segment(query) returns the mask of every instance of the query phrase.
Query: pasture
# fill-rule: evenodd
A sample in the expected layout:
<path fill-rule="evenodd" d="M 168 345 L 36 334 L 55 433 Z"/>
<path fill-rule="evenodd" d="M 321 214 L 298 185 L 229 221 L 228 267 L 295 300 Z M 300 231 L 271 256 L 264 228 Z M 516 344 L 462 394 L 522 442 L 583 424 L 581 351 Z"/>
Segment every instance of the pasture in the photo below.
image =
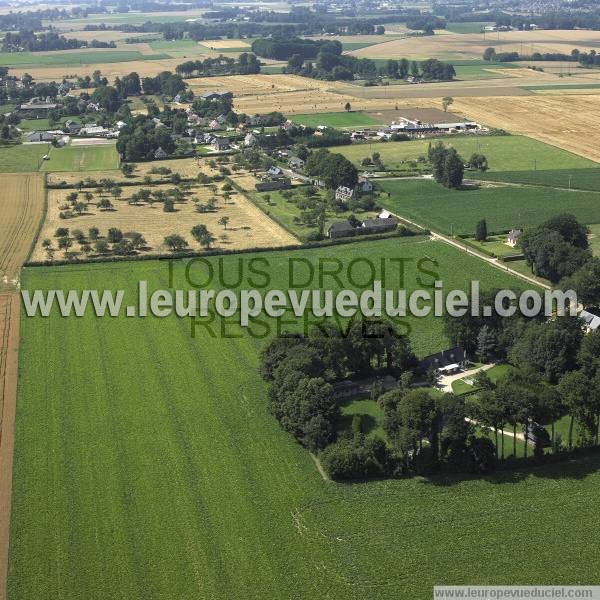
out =
<path fill-rule="evenodd" d="M 321 126 L 337 128 L 366 127 L 371 126 L 379 126 L 383 122 L 370 115 L 360 112 L 346 112 L 322 113 L 307 114 L 294 115 L 291 120 L 296 123 L 315 128 Z"/>
<path fill-rule="evenodd" d="M 509 171 L 523 171 L 563 169 L 576 169 L 581 170 L 599 168 L 599 164 L 555 147 L 524 136 L 446 136 L 439 139 L 447 145 L 455 148 L 466 162 L 473 153 L 482 153 L 487 157 L 490 173 Z M 419 156 L 426 156 L 429 143 L 435 144 L 438 140 L 434 138 L 424 140 L 378 143 L 367 143 L 336 147 L 332 151 L 341 153 L 359 167 L 361 160 L 375 152 L 380 153 L 384 166 L 391 170 L 402 168 L 403 161 L 417 160 Z"/>
<path fill-rule="evenodd" d="M 22 323 L 21 376 L 17 411 L 14 492 L 8 600 L 44 600 L 106 597 L 191 598 L 213 600 L 237 598 L 296 599 L 330 598 L 358 600 L 397 597 L 403 600 L 429 600 L 434 583 L 571 583 L 593 580 L 598 570 L 594 553 L 581 553 L 581 547 L 593 547 L 600 530 L 593 516 L 598 497 L 600 459 L 583 459 L 568 465 L 546 466 L 527 472 L 514 471 L 476 480 L 395 480 L 342 485 L 323 482 L 309 454 L 282 430 L 267 410 L 266 387 L 257 374 L 258 353 L 267 340 L 248 337 L 232 324 L 212 338 L 203 328 L 192 339 L 188 322 L 175 318 L 62 318 L 55 314 L 48 319 L 24 318 Z M 286 289 L 287 258 L 297 256 L 316 263 L 320 257 L 348 261 L 355 258 L 436 258 L 448 287 L 464 286 L 471 277 L 481 277 L 487 285 L 512 285 L 515 280 L 448 246 L 418 238 L 353 244 L 322 250 L 260 254 L 272 264 L 272 288 Z M 125 289 L 129 298 L 137 297 L 137 280 L 148 280 L 150 290 L 168 287 L 167 263 L 148 262 L 27 269 L 24 279 L 25 289 Z M 420 354 L 442 348 L 446 343 L 434 319 L 414 326 L 413 339 Z M 228 281 L 237 279 L 239 257 L 226 257 L 223 264 Z M 183 262 L 176 262 L 174 287 L 183 287 Z M 416 286 L 414 263 L 408 263 L 407 286 Z M 488 559 L 501 548 L 511 548 L 497 561 Z M 38 364 L 51 364 L 53 369 L 38 369 Z"/>
<path fill-rule="evenodd" d="M 4 146 L 0 147 L 0 172 L 5 173 L 30 172 L 38 171 L 43 161 L 42 157 L 48 153 L 50 145 L 45 143 L 31 144 Z"/>
<path fill-rule="evenodd" d="M 138 51 L 128 50 L 85 50 L 74 50 L 50 52 L 44 53 L 38 52 L 0 53 L 0 66 L 4 66 L 21 68 L 26 67 L 71 67 L 83 65 L 93 65 L 107 63 L 118 63 L 136 61 L 155 60 L 169 58 L 167 54 L 144 54 Z"/>
<path fill-rule="evenodd" d="M 385 194 L 380 195 L 379 202 L 394 213 L 414 221 L 421 225 L 446 234 L 473 235 L 478 221 L 486 218 L 489 232 L 503 232 L 510 229 L 534 226 L 553 215 L 565 212 L 571 213 L 584 223 L 597 223 L 600 217 L 600 193 L 539 187 L 521 187 L 503 186 L 464 190 L 450 190 L 430 180 L 387 180 L 379 183 L 377 187 L 390 195 L 386 198 Z"/>
<path fill-rule="evenodd" d="M 49 160 L 43 161 L 41 166 L 41 170 L 48 171 L 78 171 L 82 172 L 93 171 L 102 171 L 106 170 L 117 169 L 119 165 L 119 157 L 114 144 L 100 144 L 87 146 L 81 145 L 69 145 L 61 148 L 55 147 L 51 148 L 49 152 Z"/>

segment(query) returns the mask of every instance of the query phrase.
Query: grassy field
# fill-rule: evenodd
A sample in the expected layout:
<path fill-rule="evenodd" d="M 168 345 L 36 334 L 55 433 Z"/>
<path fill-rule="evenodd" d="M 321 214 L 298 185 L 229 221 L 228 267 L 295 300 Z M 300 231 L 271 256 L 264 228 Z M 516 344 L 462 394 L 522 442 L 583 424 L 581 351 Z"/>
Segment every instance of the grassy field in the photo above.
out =
<path fill-rule="evenodd" d="M 49 144 L 33 144 L 29 145 L 21 145 L 0 147 L 0 172 L 33 172 L 39 169 L 42 162 L 42 157 L 48 152 Z"/>
<path fill-rule="evenodd" d="M 477 172 L 467 171 L 465 177 L 490 181 L 497 181 L 554 187 L 600 191 L 600 167 L 598 168 L 581 168 L 522 171 L 497 171 Z M 562 166 L 558 162 L 556 166 Z"/>
<path fill-rule="evenodd" d="M 57 123 L 51 126 L 49 120 L 44 118 L 36 119 L 23 119 L 19 122 L 18 127 L 25 132 L 38 131 L 44 131 L 52 129 L 60 129 L 68 119 L 77 122 L 81 122 L 78 117 L 62 117 Z"/>
<path fill-rule="evenodd" d="M 568 211 L 586 223 L 597 223 L 600 212 L 600 194 L 591 192 L 558 190 L 550 188 L 539 188 L 498 187 L 467 190 L 449 190 L 432 181 L 414 180 L 389 180 L 378 184 L 379 188 L 391 195 L 387 198 L 383 194 L 379 201 L 388 209 L 399 215 L 415 221 L 421 225 L 448 234 L 472 235 L 479 220 L 486 218 L 489 232 L 502 232 L 515 227 L 524 227 L 536 225 L 553 215 Z"/>
<path fill-rule="evenodd" d="M 455 148 L 466 161 L 475 152 L 483 153 L 488 159 L 490 173 L 502 171 L 521 171 L 565 169 L 577 169 L 598 168 L 599 164 L 555 147 L 524 136 L 475 136 L 461 137 L 451 137 L 439 138 L 447 145 Z M 389 170 L 401 167 L 401 161 L 415 160 L 420 156 L 426 156 L 429 143 L 435 143 L 436 139 L 415 141 L 360 144 L 337 147 L 331 150 L 346 156 L 359 167 L 362 158 L 378 151 L 384 164 Z"/>
<path fill-rule="evenodd" d="M 364 127 L 380 125 L 383 122 L 368 114 L 360 112 L 335 112 L 331 113 L 323 113 L 294 115 L 290 117 L 293 122 L 307 126 L 313 127 L 324 126 L 337 128 Z"/>
<path fill-rule="evenodd" d="M 62 148 L 51 148 L 49 154 L 49 160 L 43 162 L 41 169 L 45 171 L 97 171 L 117 169 L 119 165 L 119 158 L 114 144 L 104 144 L 106 145 L 84 146 L 66 146 Z"/>
<path fill-rule="evenodd" d="M 565 91 L 577 89 L 596 89 L 600 88 L 600 84 L 565 84 L 543 85 L 532 85 L 520 86 L 524 89 L 532 91 L 558 90 L 565 90 Z"/>
<path fill-rule="evenodd" d="M 50 52 L 44 53 L 38 52 L 0 53 L 0 66 L 17 67 L 44 67 L 75 66 L 88 64 L 114 63 L 147 60 L 153 60 L 170 58 L 167 54 L 143 54 L 139 51 L 123 50 L 93 51 L 95 50 L 75 50 L 67 52 Z"/>
<path fill-rule="evenodd" d="M 173 318 L 64 319 L 54 315 L 48 319 L 23 319 L 19 377 L 9 577 L 9 600 L 43 600 L 87 598 L 314 599 L 430 599 L 433 584 L 577 583 L 596 580 L 598 559 L 592 551 L 600 529 L 594 516 L 600 482 L 600 459 L 589 459 L 564 465 L 500 474 L 479 480 L 402 480 L 340 485 L 326 483 L 320 477 L 309 454 L 282 431 L 266 408 L 266 388 L 257 375 L 257 353 L 266 340 L 202 335 L 191 339 L 189 323 Z M 135 295 L 136 280 L 148 280 L 150 290 L 168 287 L 167 263 L 150 262 L 26 270 L 25 289 L 124 289 Z M 447 267 L 451 286 L 466 284 L 467 274 L 499 283 L 496 271 L 443 245 L 416 240 L 397 240 L 327 249 L 328 258 L 433 256 Z M 427 349 L 441 348 L 445 343 L 435 325 Z M 225 258 L 228 276 L 234 277 L 238 257 Z M 175 286 L 182 287 L 183 265 L 175 265 Z M 315 261 L 325 251 L 303 251 L 299 255 Z M 259 255 L 281 265 L 282 255 Z M 278 274 L 272 281 L 274 288 L 285 283 Z M 511 549 L 498 555 L 498 547 Z"/>
<path fill-rule="evenodd" d="M 501 234 L 499 235 L 494 235 L 488 236 L 487 241 L 483 242 L 479 242 L 472 238 L 467 238 L 469 243 L 483 250 L 494 253 L 498 257 L 514 255 L 520 253 L 519 248 L 512 248 L 505 243 L 507 238 L 506 234 Z"/>

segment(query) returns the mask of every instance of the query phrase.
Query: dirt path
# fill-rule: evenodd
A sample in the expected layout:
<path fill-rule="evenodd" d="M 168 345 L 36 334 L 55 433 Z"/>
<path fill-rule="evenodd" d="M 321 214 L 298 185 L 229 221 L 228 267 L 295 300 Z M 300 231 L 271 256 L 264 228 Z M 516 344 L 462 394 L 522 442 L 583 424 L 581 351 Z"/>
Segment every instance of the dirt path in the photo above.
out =
<path fill-rule="evenodd" d="M 4 600 L 6 596 L 11 505 L 13 450 L 14 444 L 14 428 L 17 385 L 20 303 L 18 293 L 0 293 L 0 401 L 1 413 L 0 448 L 0 600 Z"/>

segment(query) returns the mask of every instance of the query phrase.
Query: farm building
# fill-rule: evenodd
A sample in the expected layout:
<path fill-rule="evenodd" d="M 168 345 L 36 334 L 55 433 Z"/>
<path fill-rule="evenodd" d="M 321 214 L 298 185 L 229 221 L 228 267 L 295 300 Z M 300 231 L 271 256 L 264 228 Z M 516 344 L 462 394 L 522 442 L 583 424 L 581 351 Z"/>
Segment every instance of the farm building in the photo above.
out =
<path fill-rule="evenodd" d="M 77 134 L 81 131 L 82 126 L 70 119 L 66 121 L 63 129 L 65 133 L 72 134 Z"/>
<path fill-rule="evenodd" d="M 18 109 L 21 113 L 26 113 L 27 118 L 31 118 L 33 116 L 46 116 L 50 110 L 56 109 L 59 105 L 55 103 L 49 102 L 44 102 L 32 100 L 28 103 L 20 105 Z"/>
<path fill-rule="evenodd" d="M 56 139 L 57 135 L 52 133 L 46 132 L 31 132 L 26 137 L 26 141 L 31 143 L 34 142 L 51 142 Z"/>
<path fill-rule="evenodd" d="M 371 219 L 367 219 L 362 223 L 361 228 L 362 229 L 361 233 L 382 233 L 395 230 L 397 226 L 397 219 L 389 217 L 391 218 L 383 219 L 377 218 Z"/>
<path fill-rule="evenodd" d="M 373 192 L 374 187 L 371 181 L 363 176 L 359 176 L 358 183 L 356 188 L 359 194 L 369 193 Z"/>
<path fill-rule="evenodd" d="M 349 221 L 339 221 L 331 224 L 327 231 L 327 236 L 331 239 L 346 237 L 348 237 L 356 235 L 356 229 L 351 225 Z"/>
<path fill-rule="evenodd" d="M 154 153 L 154 158 L 159 160 L 164 159 L 168 157 L 168 155 L 165 150 L 161 148 L 163 147 L 159 147 Z"/>
<path fill-rule="evenodd" d="M 282 177 L 283 173 L 281 168 L 276 166 L 271 166 L 267 171 L 267 176 L 274 180 Z"/>
<path fill-rule="evenodd" d="M 518 242 L 519 239 L 522 234 L 522 230 L 516 229 L 511 229 L 507 236 L 506 243 L 508 246 L 513 247 L 513 248 L 517 246 Z"/>
<path fill-rule="evenodd" d="M 255 187 L 258 192 L 274 191 L 284 189 L 288 189 L 292 188 L 290 179 L 286 178 L 282 178 L 278 180 L 256 183 Z"/>
<path fill-rule="evenodd" d="M 216 102 L 223 99 L 230 99 L 234 96 L 231 92 L 209 91 L 201 94 L 200 98 L 205 101 Z"/>
<path fill-rule="evenodd" d="M 252 146 L 256 145 L 257 141 L 258 141 L 256 137 L 251 133 L 249 133 L 245 136 L 244 141 L 244 145 L 248 147 L 252 147 Z"/>

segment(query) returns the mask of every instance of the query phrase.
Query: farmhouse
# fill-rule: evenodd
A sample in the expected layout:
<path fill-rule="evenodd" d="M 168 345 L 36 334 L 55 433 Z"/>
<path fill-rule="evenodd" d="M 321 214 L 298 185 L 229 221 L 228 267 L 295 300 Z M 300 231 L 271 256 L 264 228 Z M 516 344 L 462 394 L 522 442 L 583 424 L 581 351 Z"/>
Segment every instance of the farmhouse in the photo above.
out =
<path fill-rule="evenodd" d="M 465 369 L 469 363 L 467 356 L 466 350 L 460 346 L 458 346 L 427 356 L 420 361 L 419 368 L 424 372 L 433 369 L 436 374 L 449 374 L 458 372 Z"/>
<path fill-rule="evenodd" d="M 154 158 L 159 160 L 167 158 L 168 156 L 167 152 L 163 150 L 160 146 L 154 153 Z"/>
<path fill-rule="evenodd" d="M 201 94 L 200 98 L 205 101 L 216 102 L 223 99 L 230 99 L 234 96 L 231 92 L 209 91 Z"/>
<path fill-rule="evenodd" d="M 301 170 L 304 166 L 305 162 L 301 159 L 298 157 L 291 157 L 288 162 L 289 167 L 292 169 L 297 170 Z"/>
<path fill-rule="evenodd" d="M 57 136 L 53 133 L 47 132 L 32 132 L 27 135 L 26 141 L 30 143 L 41 142 L 51 142 L 55 140 Z"/>
<path fill-rule="evenodd" d="M 66 121 L 63 129 L 65 133 L 74 134 L 78 134 L 82 128 L 80 124 L 77 123 L 70 119 Z"/>
<path fill-rule="evenodd" d="M 371 181 L 363 176 L 359 176 L 358 183 L 356 188 L 359 194 L 369 193 L 373 192 L 374 187 Z"/>
<path fill-rule="evenodd" d="M 511 247 L 516 247 L 519 239 L 522 234 L 522 230 L 516 229 L 511 229 L 507 236 L 506 244 Z"/>
<path fill-rule="evenodd" d="M 257 144 L 257 138 L 251 133 L 249 133 L 245 136 L 244 141 L 244 145 L 248 147 L 251 147 Z"/>
<path fill-rule="evenodd" d="M 267 176 L 274 180 L 282 177 L 283 173 L 281 168 L 277 166 L 271 166 L 268 170 L 267 172 Z"/>

